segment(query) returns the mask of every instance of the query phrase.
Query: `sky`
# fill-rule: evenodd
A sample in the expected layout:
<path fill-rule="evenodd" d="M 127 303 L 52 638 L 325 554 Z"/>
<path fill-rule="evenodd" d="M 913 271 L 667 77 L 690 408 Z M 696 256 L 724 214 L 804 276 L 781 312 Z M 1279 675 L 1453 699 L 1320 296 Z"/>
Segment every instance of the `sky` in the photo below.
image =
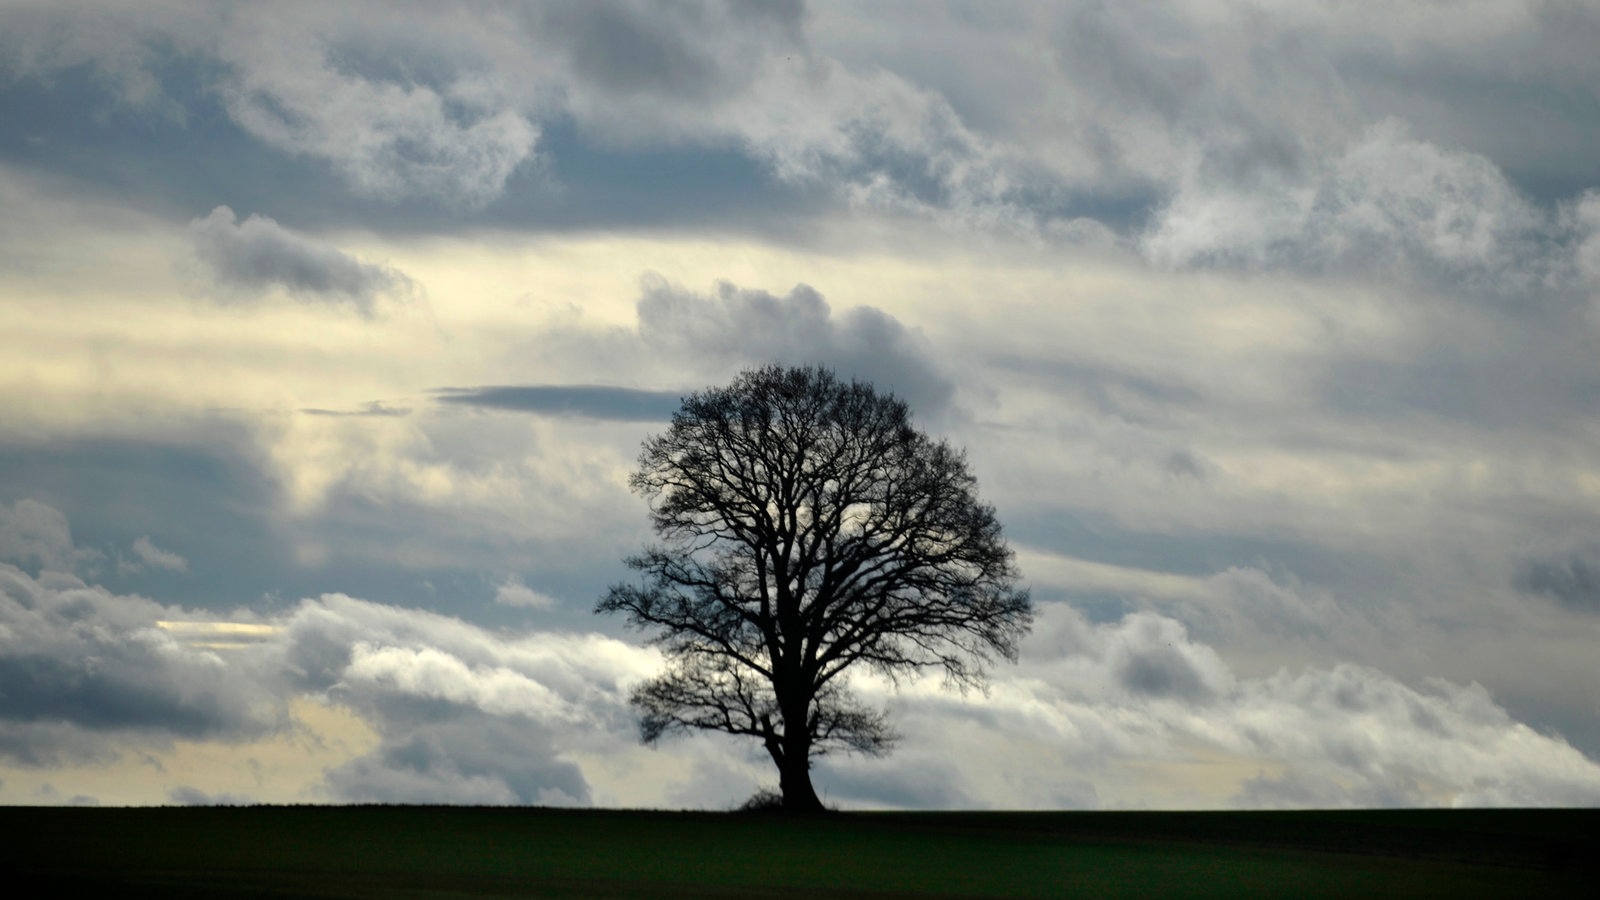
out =
<path fill-rule="evenodd" d="M 919 428 L 960 447 L 1011 543 L 1038 616 L 1017 662 L 992 667 L 987 692 L 949 692 L 934 678 L 852 683 L 905 737 L 890 757 L 824 756 L 813 771 L 823 801 L 842 808 L 1086 809 L 1600 805 L 1600 97 L 1600 6 L 1583 2 L 1105 2 L 233 3 L 0 1 L 0 804 L 141 804 L 409 802 L 727 809 L 777 780 L 759 745 L 710 734 L 641 745 L 628 691 L 664 665 L 648 637 L 592 610 L 653 535 L 627 477 L 683 396 L 765 363 L 824 365 L 908 400 Z"/>

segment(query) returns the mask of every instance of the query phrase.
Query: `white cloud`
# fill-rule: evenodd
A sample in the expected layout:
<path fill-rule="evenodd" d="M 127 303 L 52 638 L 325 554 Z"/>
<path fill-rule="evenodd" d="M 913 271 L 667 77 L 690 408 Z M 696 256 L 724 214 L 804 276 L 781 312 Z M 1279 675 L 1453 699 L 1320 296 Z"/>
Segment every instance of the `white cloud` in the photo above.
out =
<path fill-rule="evenodd" d="M 551 609 L 558 605 L 554 598 L 534 590 L 523 583 L 520 578 L 513 576 L 500 584 L 496 589 L 495 602 L 503 605 L 536 609 Z"/>
<path fill-rule="evenodd" d="M 628 689 L 662 665 L 659 652 L 595 634 L 491 631 L 450 616 L 332 595 L 306 601 L 270 621 L 204 618 L 142 598 L 118 596 L 65 575 L 36 578 L 7 565 L 0 568 L 0 659 L 8 687 L 0 712 L 0 747 L 13 763 L 37 766 L 110 758 L 130 747 L 158 753 L 175 740 L 228 743 L 285 728 L 300 696 L 320 696 L 353 712 L 376 733 L 376 744 L 335 762 L 315 790 L 346 800 L 509 803 L 728 804 L 730 788 L 766 771 L 748 742 L 687 740 L 640 757 Z M 909 680 L 899 692 L 873 677 L 857 679 L 866 700 L 887 704 L 907 740 L 888 760 L 827 759 L 818 782 L 845 805 L 1024 807 L 1146 804 L 1171 806 L 1396 804 L 1525 805 L 1600 803 L 1600 766 L 1564 742 L 1517 721 L 1480 686 L 1435 679 L 1409 686 L 1373 668 L 1344 664 L 1241 677 L 1177 620 L 1148 610 L 1098 625 L 1062 604 L 1046 604 L 1019 666 L 996 671 L 987 696 L 940 691 L 935 680 Z M 270 802 L 242 782 L 231 787 L 212 778 L 203 794 L 183 793 L 184 801 L 244 795 Z M 642 763 L 657 771 L 648 788 L 621 770 Z M 215 641 L 242 631 L 250 640 Z"/>
<path fill-rule="evenodd" d="M 1251 678 L 1235 676 L 1209 646 L 1195 642 L 1176 620 L 1138 612 L 1116 622 L 1094 625 L 1069 608 L 1055 603 L 1043 608 L 1038 632 L 1024 648 L 1021 665 L 996 672 L 987 696 L 963 698 L 939 691 L 935 680 L 924 680 L 897 694 L 873 680 L 862 684 L 864 696 L 888 704 L 906 740 L 888 761 L 827 760 L 822 781 L 837 778 L 852 791 L 847 801 L 894 805 L 911 799 L 954 807 L 1029 808 L 1128 806 L 1223 808 L 1233 806 L 1559 806 L 1600 804 L 1600 766 L 1558 737 L 1539 733 L 1509 716 L 1481 686 L 1434 679 L 1411 687 L 1375 669 L 1344 664 Z M 893 775 L 886 784 L 874 784 L 872 773 L 879 768 Z"/>
<path fill-rule="evenodd" d="M 469 61 L 432 85 L 406 76 L 368 76 L 349 63 L 367 50 L 358 16 L 261 14 L 247 9 L 234 15 L 217 48 L 233 69 L 220 86 L 229 114 L 245 130 L 280 150 L 328 161 L 359 194 L 388 199 L 420 194 L 458 207 L 479 208 L 499 196 L 512 173 L 532 156 L 540 131 L 522 112 L 510 107 L 496 80 L 473 70 Z M 384 36 L 420 53 L 427 45 L 420 32 L 407 36 L 398 29 Z M 412 24 L 420 29 L 444 24 L 444 18 L 426 14 Z"/>
<path fill-rule="evenodd" d="M 1520 279 L 1524 286 L 1540 280 L 1542 260 L 1531 245 L 1551 226 L 1487 159 L 1476 154 L 1448 151 L 1411 137 L 1402 124 L 1390 119 L 1371 128 L 1337 154 L 1309 166 L 1305 177 L 1287 176 L 1249 185 L 1208 178 L 1203 172 L 1188 175 L 1168 205 L 1158 214 L 1142 245 L 1152 260 L 1171 265 L 1222 262 L 1258 267 L 1308 267 L 1314 270 L 1407 266 L 1436 269 L 1458 280 Z"/>

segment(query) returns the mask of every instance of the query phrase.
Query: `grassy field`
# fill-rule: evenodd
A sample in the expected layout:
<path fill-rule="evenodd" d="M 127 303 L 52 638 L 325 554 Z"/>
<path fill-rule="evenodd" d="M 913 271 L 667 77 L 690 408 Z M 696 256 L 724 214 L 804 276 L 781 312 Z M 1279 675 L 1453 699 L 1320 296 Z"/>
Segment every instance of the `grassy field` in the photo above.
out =
<path fill-rule="evenodd" d="M 809 819 L 737 814 L 501 808 L 365 806 L 123 809 L 0 808 L 0 879 L 9 896 L 624 897 L 786 898 L 816 896 L 849 897 L 1525 897 L 1594 896 L 1600 851 L 1600 810 L 1240 813 L 848 813 Z"/>

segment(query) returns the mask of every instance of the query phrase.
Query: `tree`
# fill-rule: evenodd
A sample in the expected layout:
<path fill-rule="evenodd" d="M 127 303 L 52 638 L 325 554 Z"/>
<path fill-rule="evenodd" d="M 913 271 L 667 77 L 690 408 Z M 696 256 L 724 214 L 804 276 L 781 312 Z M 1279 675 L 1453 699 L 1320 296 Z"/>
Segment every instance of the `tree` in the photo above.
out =
<path fill-rule="evenodd" d="M 650 632 L 669 660 L 666 671 L 638 687 L 630 700 L 640 712 L 642 738 L 652 744 L 669 732 L 703 729 L 757 737 L 776 763 L 785 810 L 821 810 L 809 773 L 814 757 L 840 749 L 881 756 L 896 742 L 885 715 L 852 698 L 844 675 L 858 665 L 894 678 L 924 669 L 942 669 L 948 684 L 963 688 L 983 685 L 986 665 L 996 657 L 1015 660 L 1018 643 L 1031 627 L 1032 609 L 992 508 L 979 502 L 962 453 L 913 429 L 907 404 L 862 382 L 844 383 L 826 369 L 769 367 L 744 371 L 729 385 L 688 395 L 665 433 L 645 440 L 630 486 L 649 501 L 651 522 L 661 542 L 625 562 L 642 574 L 642 583 L 615 585 L 597 605 L 597 613 L 624 613 L 632 625 Z"/>

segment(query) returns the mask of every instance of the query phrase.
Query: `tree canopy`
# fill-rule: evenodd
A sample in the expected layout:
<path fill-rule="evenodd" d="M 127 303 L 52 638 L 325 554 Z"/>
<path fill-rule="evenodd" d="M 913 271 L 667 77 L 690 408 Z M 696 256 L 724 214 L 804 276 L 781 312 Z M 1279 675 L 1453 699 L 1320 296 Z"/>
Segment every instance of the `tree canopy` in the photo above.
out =
<path fill-rule="evenodd" d="M 809 773 L 814 757 L 840 748 L 879 756 L 897 740 L 883 712 L 863 705 L 850 693 L 845 673 L 859 665 L 893 677 L 924 669 L 938 669 L 957 687 L 982 685 L 987 662 L 1014 658 L 1033 612 L 992 507 L 980 502 L 963 454 L 915 429 L 906 403 L 859 381 L 844 382 L 827 369 L 770 367 L 744 371 L 729 385 L 686 396 L 665 433 L 646 439 L 630 486 L 647 499 L 658 543 L 626 562 L 642 576 L 640 583 L 616 585 L 597 605 L 597 613 L 622 613 L 662 648 L 669 660 L 666 672 L 640 685 L 632 695 L 646 743 L 675 730 L 706 729 L 759 739 L 778 768 L 785 809 L 821 810 Z"/>

